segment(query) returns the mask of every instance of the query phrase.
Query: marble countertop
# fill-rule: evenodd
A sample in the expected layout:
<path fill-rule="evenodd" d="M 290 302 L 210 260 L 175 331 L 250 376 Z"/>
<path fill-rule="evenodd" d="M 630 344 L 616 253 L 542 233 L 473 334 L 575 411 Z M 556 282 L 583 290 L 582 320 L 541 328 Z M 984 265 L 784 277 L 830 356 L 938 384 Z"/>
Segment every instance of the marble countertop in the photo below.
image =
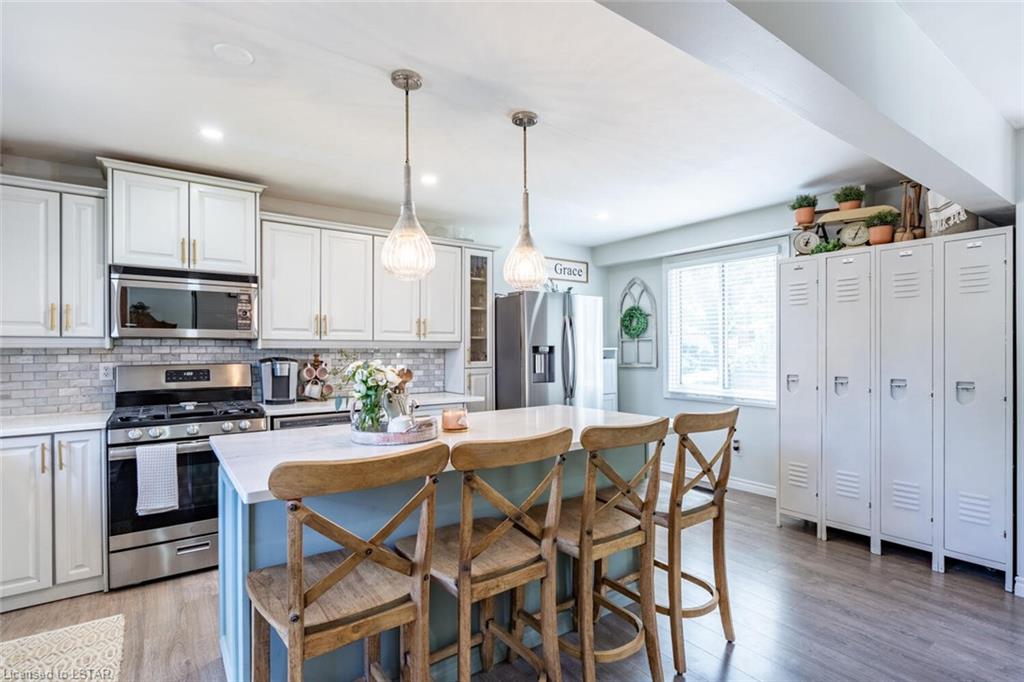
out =
<path fill-rule="evenodd" d="M 272 417 L 277 416 L 314 414 L 335 411 L 334 400 L 330 399 L 326 401 L 317 401 L 307 400 L 284 404 L 273 404 L 261 403 L 265 410 L 267 415 Z M 420 407 L 429 407 L 454 404 L 482 402 L 484 398 L 480 396 L 447 392 L 432 392 L 430 393 L 413 393 L 409 396 L 417 401 Z"/>
<path fill-rule="evenodd" d="M 101 411 L 24 416 L 10 416 L 0 417 L 0 437 L 11 437 L 52 433 L 104 429 L 111 412 L 110 410 Z"/>
<path fill-rule="evenodd" d="M 395 446 L 368 446 L 352 444 L 349 425 L 339 425 L 220 436 L 213 436 L 210 441 L 223 469 L 244 503 L 253 504 L 274 499 L 268 488 L 269 474 L 277 464 L 291 460 L 320 461 L 361 459 L 399 453 L 423 445 Z M 625 426 L 646 423 L 659 417 L 560 405 L 550 405 L 518 409 L 470 413 L 468 431 L 455 433 L 440 432 L 439 439 L 450 447 L 461 441 L 526 438 L 564 427 L 573 428 L 572 449 L 578 449 L 581 431 L 588 426 Z"/>

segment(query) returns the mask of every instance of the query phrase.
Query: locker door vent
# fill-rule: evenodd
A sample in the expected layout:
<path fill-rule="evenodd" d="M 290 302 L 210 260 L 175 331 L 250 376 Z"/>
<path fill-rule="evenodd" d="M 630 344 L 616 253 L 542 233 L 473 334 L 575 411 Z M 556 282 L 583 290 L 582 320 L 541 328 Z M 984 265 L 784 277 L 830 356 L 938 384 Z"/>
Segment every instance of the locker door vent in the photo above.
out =
<path fill-rule="evenodd" d="M 861 292 L 861 277 L 855 276 L 837 277 L 833 289 L 836 302 L 856 302 L 860 300 Z"/>
<path fill-rule="evenodd" d="M 807 464 L 799 462 L 789 462 L 787 469 L 787 481 L 790 486 L 801 488 L 808 488 L 809 480 L 809 469 Z"/>
<path fill-rule="evenodd" d="M 790 306 L 801 306 L 809 304 L 809 283 L 805 281 L 800 282 L 793 282 L 789 283 L 787 293 L 787 299 Z"/>
<path fill-rule="evenodd" d="M 962 294 L 976 294 L 988 292 L 991 288 L 992 281 L 990 264 L 978 264 L 976 265 L 963 265 L 958 268 L 958 291 Z"/>
<path fill-rule="evenodd" d="M 892 294 L 893 298 L 899 298 L 903 299 L 919 297 L 921 293 L 920 280 L 920 273 L 912 271 L 910 272 L 897 272 L 893 274 L 891 285 Z"/>
<path fill-rule="evenodd" d="M 977 525 L 986 526 L 991 526 L 991 501 L 989 496 L 985 495 L 981 495 L 958 491 L 958 517 L 960 521 Z"/>
<path fill-rule="evenodd" d="M 920 486 L 914 483 L 901 481 L 893 481 L 892 486 L 892 505 L 897 508 L 913 512 L 921 511 L 921 501 Z"/>
<path fill-rule="evenodd" d="M 860 481 L 860 475 L 856 472 L 837 470 L 835 474 L 835 487 L 837 495 L 844 497 L 855 499 L 859 499 L 861 490 Z"/>

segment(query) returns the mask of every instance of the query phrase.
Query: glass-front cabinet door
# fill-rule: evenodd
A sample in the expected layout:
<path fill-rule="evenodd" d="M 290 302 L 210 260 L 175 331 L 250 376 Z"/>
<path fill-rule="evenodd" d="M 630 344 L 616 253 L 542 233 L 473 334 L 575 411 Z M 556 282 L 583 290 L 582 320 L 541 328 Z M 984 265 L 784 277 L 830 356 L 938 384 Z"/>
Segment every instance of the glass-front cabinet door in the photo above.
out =
<path fill-rule="evenodd" d="M 492 366 L 493 346 L 493 254 L 489 251 L 466 249 L 466 271 L 468 279 L 468 291 L 467 298 L 468 308 L 466 340 L 467 355 L 465 364 L 469 367 L 488 367 Z"/>

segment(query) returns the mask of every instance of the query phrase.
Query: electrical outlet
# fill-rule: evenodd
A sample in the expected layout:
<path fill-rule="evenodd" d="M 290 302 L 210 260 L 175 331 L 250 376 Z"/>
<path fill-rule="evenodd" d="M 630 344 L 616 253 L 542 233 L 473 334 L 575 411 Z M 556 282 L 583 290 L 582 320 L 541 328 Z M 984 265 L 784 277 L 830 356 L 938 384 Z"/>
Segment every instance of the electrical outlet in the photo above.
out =
<path fill-rule="evenodd" d="M 741 454 L 740 440 L 737 438 L 732 439 L 732 448 L 733 452 L 737 454 Z"/>
<path fill-rule="evenodd" d="M 98 376 L 100 381 L 114 381 L 114 369 L 115 365 L 112 363 L 102 363 L 99 365 Z"/>

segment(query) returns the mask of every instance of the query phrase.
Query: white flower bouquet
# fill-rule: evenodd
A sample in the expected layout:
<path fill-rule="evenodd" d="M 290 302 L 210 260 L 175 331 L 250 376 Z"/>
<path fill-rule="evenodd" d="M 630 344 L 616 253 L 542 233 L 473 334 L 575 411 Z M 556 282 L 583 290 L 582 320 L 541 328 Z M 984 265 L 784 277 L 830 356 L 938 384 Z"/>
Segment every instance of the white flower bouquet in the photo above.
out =
<path fill-rule="evenodd" d="M 347 382 L 351 382 L 351 397 L 362 405 L 353 422 L 353 428 L 362 431 L 384 431 L 386 427 L 381 422 L 385 415 L 384 402 L 386 392 L 394 389 L 402 383 L 401 373 L 405 370 L 404 366 L 384 366 L 379 360 L 351 362 L 344 370 L 341 377 Z"/>

